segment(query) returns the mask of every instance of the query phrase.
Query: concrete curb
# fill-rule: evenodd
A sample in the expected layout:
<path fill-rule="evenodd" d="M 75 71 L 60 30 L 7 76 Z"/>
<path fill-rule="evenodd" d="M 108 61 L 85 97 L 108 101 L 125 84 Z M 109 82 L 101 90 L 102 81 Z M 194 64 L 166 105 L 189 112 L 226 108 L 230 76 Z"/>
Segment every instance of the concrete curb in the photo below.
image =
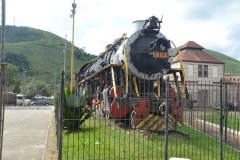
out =
<path fill-rule="evenodd" d="M 54 106 L 5 106 L 5 109 L 54 109 Z"/>
<path fill-rule="evenodd" d="M 230 128 L 227 128 L 228 133 L 229 132 L 237 135 L 240 136 L 240 131 L 234 130 Z M 218 128 L 220 128 L 220 125 L 206 121 L 205 123 L 208 125 Z M 204 120 L 203 120 L 197 118 L 195 119 L 201 122 L 204 123 Z M 223 127 L 224 132 L 225 131 L 225 127 Z"/>

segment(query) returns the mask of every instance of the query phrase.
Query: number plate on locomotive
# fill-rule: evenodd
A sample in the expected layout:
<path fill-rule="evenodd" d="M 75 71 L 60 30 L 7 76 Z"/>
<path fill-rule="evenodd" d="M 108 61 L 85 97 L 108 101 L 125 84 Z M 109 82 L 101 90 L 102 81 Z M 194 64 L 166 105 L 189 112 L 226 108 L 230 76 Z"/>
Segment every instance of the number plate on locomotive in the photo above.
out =
<path fill-rule="evenodd" d="M 169 53 L 167 52 L 155 52 L 157 51 L 153 52 L 153 57 L 156 58 L 169 58 Z"/>

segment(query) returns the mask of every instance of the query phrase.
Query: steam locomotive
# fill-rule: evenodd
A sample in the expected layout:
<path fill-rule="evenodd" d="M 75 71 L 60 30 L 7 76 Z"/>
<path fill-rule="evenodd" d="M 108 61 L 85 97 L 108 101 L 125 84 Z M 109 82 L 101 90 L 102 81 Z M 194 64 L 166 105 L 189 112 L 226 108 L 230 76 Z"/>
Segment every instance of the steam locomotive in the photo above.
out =
<path fill-rule="evenodd" d="M 145 20 L 139 20 L 134 22 L 135 28 L 135 32 L 128 37 L 124 34 L 112 43 L 107 45 L 105 51 L 101 53 L 98 57 L 92 60 L 80 68 L 77 79 L 78 93 L 81 97 L 88 90 L 88 108 L 91 109 L 95 108 L 101 116 L 110 117 L 118 120 L 125 121 L 129 120 L 132 127 L 140 129 L 162 130 L 166 127 L 164 126 L 166 109 L 168 109 L 169 124 L 168 128 L 174 129 L 183 123 L 182 103 L 183 95 L 181 89 L 186 90 L 186 88 L 180 88 L 179 83 L 179 76 L 180 78 L 180 83 L 184 84 L 184 73 L 182 68 L 172 69 L 171 66 L 173 58 L 177 54 L 173 52 L 170 40 L 160 32 L 162 18 L 160 21 L 157 17 L 153 16 Z M 166 82 L 165 77 L 170 74 L 173 75 L 173 82 L 175 82 L 175 87 L 166 87 Z M 168 97 L 168 103 L 166 103 L 166 97 Z M 168 95 L 165 94 L 168 89 Z"/>

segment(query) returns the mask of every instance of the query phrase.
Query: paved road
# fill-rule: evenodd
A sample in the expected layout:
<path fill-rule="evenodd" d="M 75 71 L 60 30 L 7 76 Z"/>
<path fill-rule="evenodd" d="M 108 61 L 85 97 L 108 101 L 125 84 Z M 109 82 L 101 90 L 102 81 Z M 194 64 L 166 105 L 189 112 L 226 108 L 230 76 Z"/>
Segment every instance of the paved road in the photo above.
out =
<path fill-rule="evenodd" d="M 8 109 L 12 107 L 6 107 L 5 114 L 5 122 L 3 140 L 3 153 L 2 160 L 40 160 L 44 159 L 44 153 L 46 145 L 47 138 L 50 119 L 52 113 L 52 109 L 46 107 L 42 109 L 34 109 L 33 107 L 30 109 Z"/>

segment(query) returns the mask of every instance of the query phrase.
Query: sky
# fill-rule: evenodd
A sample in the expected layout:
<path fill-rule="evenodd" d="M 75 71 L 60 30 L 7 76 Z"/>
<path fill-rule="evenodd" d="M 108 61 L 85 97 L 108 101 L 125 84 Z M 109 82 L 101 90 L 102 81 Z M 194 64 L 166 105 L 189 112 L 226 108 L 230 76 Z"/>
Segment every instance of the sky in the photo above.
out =
<path fill-rule="evenodd" d="M 194 41 L 205 48 L 220 52 L 236 59 L 240 60 L 240 5 L 239 0 L 147 0 L 122 0 L 118 1 L 114 0 L 74 0 L 77 5 L 74 24 L 74 44 L 80 48 L 85 48 L 86 52 L 96 55 L 104 51 L 106 45 L 111 43 L 125 32 L 129 37 L 133 32 L 133 26 L 132 22 L 136 20 L 144 20 L 154 15 L 160 19 L 163 16 L 161 27 L 161 33 L 174 42 L 176 46 L 180 46 L 184 44 L 188 41 Z M 70 16 L 72 8 L 73 0 L 6 0 L 6 25 L 26 26 L 51 32 L 63 38 L 67 35 L 67 40 L 72 42 L 72 36 L 73 20 Z"/>

